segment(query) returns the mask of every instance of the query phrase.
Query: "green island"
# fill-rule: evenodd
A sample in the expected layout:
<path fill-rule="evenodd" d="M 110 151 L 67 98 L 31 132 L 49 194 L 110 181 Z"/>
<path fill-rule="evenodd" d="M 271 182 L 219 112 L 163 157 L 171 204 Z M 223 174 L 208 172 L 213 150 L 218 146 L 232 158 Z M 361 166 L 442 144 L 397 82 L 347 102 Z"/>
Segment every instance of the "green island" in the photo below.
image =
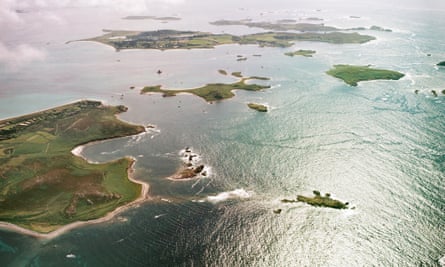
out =
<path fill-rule="evenodd" d="M 226 70 L 221 69 L 217 71 L 222 75 L 227 75 L 228 74 Z"/>
<path fill-rule="evenodd" d="M 130 172 L 134 159 L 124 158 L 104 164 L 91 164 L 81 157 L 75 155 L 71 151 L 78 146 L 94 141 L 133 135 L 145 132 L 145 127 L 128 124 L 117 119 L 116 115 L 127 110 L 125 106 L 104 106 L 101 102 L 85 100 L 32 114 L 0 121 L 0 221 L 10 223 L 40 233 L 48 233 L 74 222 L 101 218 L 117 208 L 132 202 L 141 196 L 142 184 L 131 181 Z"/>
<path fill-rule="evenodd" d="M 247 104 L 249 108 L 256 110 L 260 112 L 267 112 L 268 110 L 267 106 L 261 104 L 253 103 L 249 103 Z"/>
<path fill-rule="evenodd" d="M 179 93 L 190 93 L 200 97 L 204 99 L 205 101 L 210 102 L 231 98 L 234 96 L 233 90 L 237 90 L 258 91 L 264 89 L 271 88 L 267 85 L 249 84 L 245 81 L 254 80 L 269 80 L 269 78 L 263 77 L 254 76 L 250 77 L 243 77 L 241 72 L 233 72 L 232 75 L 233 76 L 241 79 L 237 82 L 229 84 L 219 83 L 210 83 L 198 88 L 188 89 L 161 89 L 162 85 L 150 86 L 146 86 L 141 90 L 141 94 L 154 93 L 162 93 L 164 97 L 168 97 L 177 95 Z M 219 69 L 219 73 L 227 73 L 227 72 L 220 70 Z"/>
<path fill-rule="evenodd" d="M 445 61 L 440 61 L 442 62 L 437 63 L 437 66 L 445 66 Z"/>
<path fill-rule="evenodd" d="M 124 31 L 104 30 L 105 34 L 97 37 L 80 40 L 78 41 L 92 41 L 102 43 L 113 47 L 118 51 L 124 49 L 156 49 L 160 50 L 183 49 L 194 49 L 213 48 L 220 45 L 230 44 L 253 45 L 257 45 L 261 47 L 290 47 L 297 41 L 304 41 L 323 42 L 336 44 L 357 43 L 364 43 L 375 39 L 375 37 L 357 33 L 331 32 L 305 32 L 301 33 L 283 32 L 268 32 L 251 34 L 239 36 L 228 34 L 215 34 L 203 32 L 193 31 L 159 30 L 155 31 Z"/>
<path fill-rule="evenodd" d="M 357 86 L 359 81 L 384 80 L 398 80 L 404 76 L 404 74 L 395 71 L 380 69 L 374 69 L 369 66 L 339 65 L 333 65 L 335 67 L 326 72 L 327 74 L 340 79 L 349 85 L 353 86 Z"/>
<path fill-rule="evenodd" d="M 311 57 L 317 52 L 313 50 L 303 50 L 302 49 L 292 52 L 288 52 L 284 54 L 291 57 L 298 56 Z"/>
<path fill-rule="evenodd" d="M 322 207 L 326 207 L 338 209 L 347 209 L 349 204 L 348 202 L 342 202 L 338 200 L 334 199 L 332 199 L 329 193 L 326 193 L 325 196 L 321 196 L 320 192 L 316 190 L 313 191 L 314 196 L 313 197 L 309 197 L 300 195 L 297 195 L 297 199 L 296 200 L 282 199 L 281 202 L 286 203 L 303 202 L 313 206 Z"/>

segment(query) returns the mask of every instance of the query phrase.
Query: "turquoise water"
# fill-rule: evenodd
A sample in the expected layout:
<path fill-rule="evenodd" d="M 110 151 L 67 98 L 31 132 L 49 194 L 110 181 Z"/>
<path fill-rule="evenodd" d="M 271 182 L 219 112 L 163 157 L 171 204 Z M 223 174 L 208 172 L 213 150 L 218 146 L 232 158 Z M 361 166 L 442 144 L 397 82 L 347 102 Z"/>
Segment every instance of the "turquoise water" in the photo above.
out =
<path fill-rule="evenodd" d="M 40 240 L 5 231 L 0 232 L 0 265 L 5 266 L 440 266 L 439 260 L 445 256 L 445 153 L 445 95 L 434 98 L 430 90 L 442 91 L 445 71 L 433 66 L 444 59 L 445 31 L 441 9 L 436 8 L 434 0 L 422 6 L 415 1 L 402 5 L 396 3 L 353 5 L 315 2 L 303 5 L 294 1 L 280 1 L 272 7 L 268 4 L 216 6 L 197 2 L 161 10 L 167 15 L 177 14 L 184 19 L 178 22 L 120 21 L 116 11 L 109 11 L 103 17 L 91 19 L 95 28 L 84 22 L 72 29 L 72 36 L 44 34 L 52 40 L 45 61 L 37 61 L 14 72 L 3 66 L 0 75 L 4 89 L 0 91 L 0 117 L 14 116 L 82 98 L 100 99 L 111 104 L 126 104 L 130 110 L 120 118 L 136 123 L 157 125 L 157 129 L 141 136 L 109 141 L 87 147 L 82 153 L 91 160 L 101 162 L 129 155 L 137 157 L 136 178 L 149 183 L 151 200 L 120 214 L 110 222 L 78 228 L 52 240 Z M 342 27 L 377 25 L 395 30 L 391 33 L 370 31 L 365 33 L 377 36 L 377 41 L 361 45 L 335 45 L 304 42 L 287 49 L 231 45 L 209 50 L 167 51 L 123 51 L 116 53 L 111 48 L 92 43 L 73 43 L 66 46 L 65 41 L 98 35 L 101 28 L 117 27 L 146 29 L 161 28 L 194 29 L 245 33 L 259 30 L 239 27 L 218 28 L 205 23 L 222 18 L 268 20 L 313 16 L 324 18 L 326 24 Z M 245 74 L 270 77 L 271 88 L 261 92 L 236 92 L 236 98 L 209 105 L 192 94 L 163 99 L 160 95 L 142 95 L 128 87 L 160 84 L 175 88 L 189 88 L 212 82 L 232 82 L 232 78 L 218 74 L 218 70 L 241 71 Z M 335 64 L 369 65 L 400 71 L 408 75 L 401 80 L 364 82 L 357 87 L 351 87 L 323 73 Z M 180 150 L 187 146 L 200 154 L 202 162 L 211 168 L 209 177 L 191 181 L 175 182 L 166 179 L 180 164 Z M 283 204 L 279 200 L 311 193 L 313 189 L 331 193 L 334 197 L 348 202 L 355 208 L 341 211 L 296 204 Z M 287 57 L 282 53 L 297 49 L 313 49 L 317 51 L 313 58 Z M 257 113 L 247 108 L 247 102 L 267 103 L 272 109 L 267 114 Z M 80 12 L 94 12 L 88 9 L 75 11 L 62 9 L 71 20 Z M 36 35 L 29 35 L 30 41 L 46 43 Z M 236 55 L 248 56 L 248 61 L 236 62 Z M 198 7 L 210 10 L 204 14 L 197 13 Z M 54 31 L 62 31 L 65 26 L 54 26 Z M 25 37 L 12 36 L 11 43 Z M 278 215 L 272 211 L 279 208 L 283 211 Z M 164 70 L 162 75 L 155 74 L 158 69 Z"/>

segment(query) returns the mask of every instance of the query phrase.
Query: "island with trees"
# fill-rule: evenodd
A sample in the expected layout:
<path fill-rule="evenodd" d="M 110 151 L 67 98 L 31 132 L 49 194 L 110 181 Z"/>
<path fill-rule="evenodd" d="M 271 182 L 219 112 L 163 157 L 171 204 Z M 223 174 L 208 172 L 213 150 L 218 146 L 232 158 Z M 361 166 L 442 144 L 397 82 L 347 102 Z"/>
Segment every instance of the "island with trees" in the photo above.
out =
<path fill-rule="evenodd" d="M 333 68 L 326 72 L 327 74 L 340 79 L 349 85 L 353 86 L 357 86 L 359 82 L 363 81 L 380 80 L 398 80 L 404 76 L 404 74 L 396 71 L 381 69 L 375 69 L 368 66 L 340 65 L 334 65 Z"/>
<path fill-rule="evenodd" d="M 40 233 L 48 233 L 74 222 L 98 219 L 123 206 L 132 202 L 141 197 L 146 185 L 132 180 L 130 175 L 134 161 L 130 158 L 123 158 L 103 164 L 92 164 L 71 152 L 76 148 L 89 142 L 144 133 L 146 128 L 117 120 L 116 115 L 127 110 L 125 106 L 105 106 L 100 102 L 86 100 L 27 115 L 0 121 L 0 221 L 5 222 Z"/>

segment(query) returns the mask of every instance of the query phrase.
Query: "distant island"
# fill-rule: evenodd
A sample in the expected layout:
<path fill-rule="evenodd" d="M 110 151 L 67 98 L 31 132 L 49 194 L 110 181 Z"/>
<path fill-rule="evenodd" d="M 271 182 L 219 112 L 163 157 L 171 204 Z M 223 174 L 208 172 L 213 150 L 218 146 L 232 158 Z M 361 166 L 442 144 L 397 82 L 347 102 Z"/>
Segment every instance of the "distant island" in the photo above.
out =
<path fill-rule="evenodd" d="M 233 72 L 232 75 L 233 76 L 241 79 L 239 81 L 231 84 L 217 83 L 212 83 L 198 88 L 188 89 L 180 89 L 176 90 L 166 89 L 161 89 L 162 85 L 150 86 L 146 86 L 141 90 L 141 94 L 152 93 L 162 93 L 164 97 L 174 96 L 179 93 L 190 93 L 200 97 L 209 102 L 217 101 L 230 98 L 234 96 L 232 92 L 233 90 L 237 90 L 258 91 L 264 89 L 271 88 L 267 85 L 247 84 L 246 81 L 251 80 L 269 80 L 269 78 L 263 77 L 254 76 L 250 77 L 243 77 L 241 72 Z M 226 76 L 227 72 L 223 70 L 219 70 L 219 74 L 220 73 Z"/>
<path fill-rule="evenodd" d="M 342 30 L 336 27 L 328 26 L 323 25 L 325 24 L 303 23 L 295 23 L 295 20 L 280 20 L 276 23 L 268 22 L 254 22 L 248 18 L 243 20 L 220 20 L 209 23 L 217 26 L 243 26 L 259 28 L 267 30 L 282 31 L 289 31 L 314 32 L 318 31 L 319 32 L 324 32 L 337 31 Z"/>
<path fill-rule="evenodd" d="M 437 62 L 437 66 L 445 66 L 445 61 L 443 61 L 438 63 Z"/>
<path fill-rule="evenodd" d="M 0 121 L 0 221 L 7 222 L 40 233 L 48 233 L 73 222 L 97 219 L 145 195 L 147 189 L 146 185 L 135 181 L 129 176 L 134 159 L 124 158 L 104 164 L 91 164 L 71 152 L 75 147 L 94 141 L 133 135 L 145 132 L 145 127 L 128 124 L 117 119 L 115 115 L 128 110 L 123 106 L 105 106 L 96 101 L 81 101 L 20 117 Z"/>
<path fill-rule="evenodd" d="M 306 32 L 302 33 L 284 32 L 268 32 L 251 34 L 238 36 L 229 34 L 216 34 L 204 32 L 194 31 L 159 30 L 155 31 L 126 31 L 104 30 L 105 34 L 97 37 L 79 40 L 80 41 L 90 41 L 99 42 L 113 47 L 118 51 L 124 49 L 156 49 L 160 50 L 181 49 L 194 49 L 213 48 L 220 45 L 230 44 L 253 45 L 258 45 L 262 47 L 290 47 L 297 41 L 304 41 L 323 42 L 337 44 L 358 43 L 356 44 L 365 43 L 375 39 L 375 37 L 367 35 L 362 35 L 358 33 L 330 32 Z"/>
<path fill-rule="evenodd" d="M 285 55 L 293 57 L 294 56 L 298 56 L 311 57 L 317 52 L 313 50 L 303 50 L 301 49 L 293 52 L 289 52 L 285 53 Z"/>
<path fill-rule="evenodd" d="M 404 74 L 395 71 L 380 69 L 374 69 L 369 66 L 364 66 L 342 65 L 333 65 L 335 67 L 326 72 L 327 74 L 340 79 L 346 83 L 352 86 L 357 86 L 359 81 L 384 80 L 397 80 L 403 77 Z"/>
<path fill-rule="evenodd" d="M 256 110 L 260 112 L 266 112 L 268 111 L 268 107 L 264 105 L 255 103 L 248 103 L 248 107 L 252 109 Z"/>
<path fill-rule="evenodd" d="M 286 199 L 280 200 L 284 203 L 286 203 L 303 202 L 313 206 L 322 207 L 326 207 L 338 209 L 347 209 L 349 204 L 348 202 L 342 202 L 338 200 L 334 199 L 332 199 L 330 193 L 326 193 L 325 196 L 321 196 L 320 192 L 316 190 L 313 191 L 314 196 L 313 197 L 309 197 L 301 195 L 298 195 L 296 200 L 288 199 Z"/>
<path fill-rule="evenodd" d="M 282 31 L 289 31 L 312 32 L 322 32 L 345 31 L 369 30 L 378 31 L 393 32 L 389 29 L 374 25 L 369 28 L 363 27 L 358 27 L 343 29 L 338 28 L 331 26 L 327 26 L 323 23 L 318 24 L 310 23 L 298 23 L 294 20 L 280 20 L 275 23 L 271 22 L 254 22 L 250 19 L 244 19 L 240 20 L 220 20 L 209 23 L 217 26 L 244 26 L 263 29 L 267 30 Z M 319 20 L 324 20 L 317 18 L 310 18 L 306 19 L 314 21 Z"/>

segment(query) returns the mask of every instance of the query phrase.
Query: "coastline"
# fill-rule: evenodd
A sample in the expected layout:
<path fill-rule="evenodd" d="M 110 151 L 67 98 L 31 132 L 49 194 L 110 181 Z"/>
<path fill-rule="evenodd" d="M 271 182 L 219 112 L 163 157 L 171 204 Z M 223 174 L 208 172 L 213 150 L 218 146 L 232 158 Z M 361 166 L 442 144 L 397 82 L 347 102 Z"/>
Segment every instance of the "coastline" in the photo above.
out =
<path fill-rule="evenodd" d="M 78 221 L 68 224 L 48 233 L 41 233 L 27 229 L 11 223 L 0 221 L 0 229 L 43 239 L 52 239 L 61 235 L 75 228 L 76 228 L 88 225 L 97 224 L 109 221 L 120 213 L 149 199 L 148 194 L 149 188 L 149 184 L 135 179 L 133 175 L 135 170 L 134 166 L 137 160 L 135 157 L 128 156 L 124 158 L 131 160 L 127 172 L 127 177 L 131 182 L 142 185 L 140 196 L 138 198 L 131 202 L 119 207 L 105 215 L 104 217 L 86 221 Z M 97 164 L 97 162 L 90 161 L 81 154 L 85 146 L 94 144 L 105 141 L 110 139 L 105 139 L 91 142 L 77 146 L 71 151 L 72 154 L 83 159 L 91 164 Z M 147 131 L 138 134 L 138 135 L 147 133 Z"/>

